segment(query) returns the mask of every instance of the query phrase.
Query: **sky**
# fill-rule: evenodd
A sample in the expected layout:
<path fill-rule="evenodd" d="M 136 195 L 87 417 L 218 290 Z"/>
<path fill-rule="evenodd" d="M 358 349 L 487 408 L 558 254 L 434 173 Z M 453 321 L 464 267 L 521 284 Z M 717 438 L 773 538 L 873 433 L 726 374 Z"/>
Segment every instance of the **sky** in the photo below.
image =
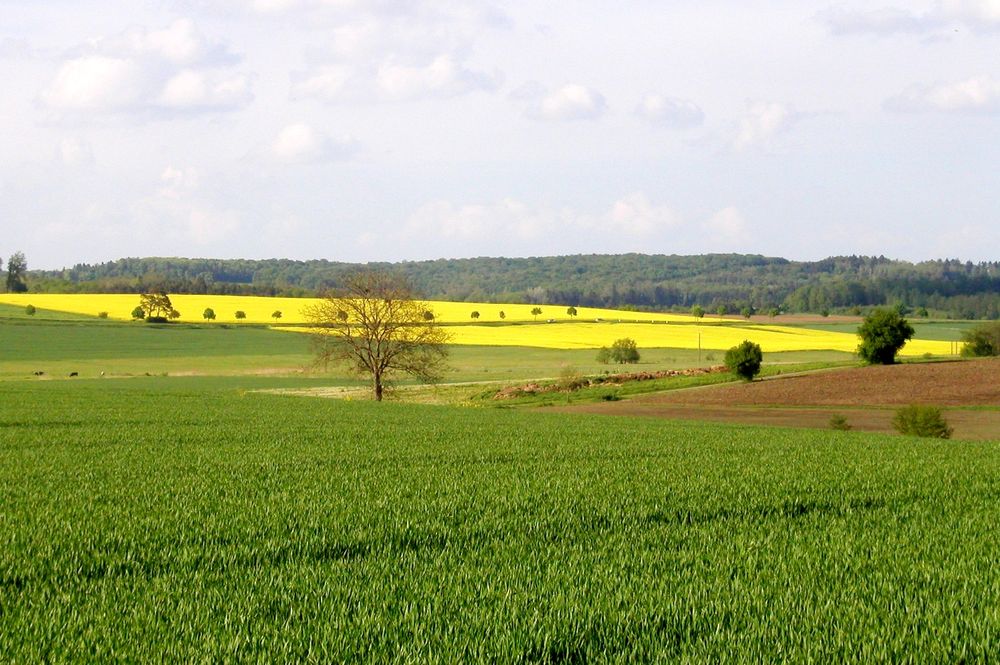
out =
<path fill-rule="evenodd" d="M 1000 0 L 868 0 L 864 2 L 757 0 L 560 1 L 333 0 L 0 0 L 0 258 L 23 250 L 30 268 L 52 269 L 131 256 L 325 259 L 354 262 L 632 252 L 674 254 L 741 252 L 808 260 L 852 253 L 907 259 L 1000 260 Z"/>

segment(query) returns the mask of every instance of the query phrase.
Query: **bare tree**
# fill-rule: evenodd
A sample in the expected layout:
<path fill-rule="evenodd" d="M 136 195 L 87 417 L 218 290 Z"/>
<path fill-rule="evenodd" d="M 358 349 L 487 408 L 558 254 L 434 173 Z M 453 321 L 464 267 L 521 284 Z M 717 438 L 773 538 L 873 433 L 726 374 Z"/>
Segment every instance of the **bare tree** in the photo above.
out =
<path fill-rule="evenodd" d="M 332 360 L 347 363 L 357 374 L 370 376 L 375 400 L 382 401 L 385 385 L 394 373 L 408 374 L 427 384 L 439 380 L 445 368 L 447 333 L 425 314 L 430 311 L 427 303 L 417 300 L 413 289 L 403 278 L 380 272 L 366 271 L 347 276 L 341 289 L 304 310 L 306 318 L 316 330 L 313 341 L 318 363 L 324 364 Z"/>

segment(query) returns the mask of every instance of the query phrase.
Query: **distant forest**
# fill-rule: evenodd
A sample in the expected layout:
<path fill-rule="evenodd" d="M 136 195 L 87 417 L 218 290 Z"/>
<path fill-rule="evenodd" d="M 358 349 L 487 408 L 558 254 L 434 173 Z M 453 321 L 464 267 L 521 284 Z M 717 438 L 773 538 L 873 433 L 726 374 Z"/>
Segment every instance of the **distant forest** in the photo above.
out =
<path fill-rule="evenodd" d="M 737 313 L 749 306 L 755 311 L 844 312 L 877 305 L 897 306 L 940 316 L 997 319 L 1000 315 L 1000 263 L 941 260 L 913 263 L 880 257 L 842 256 L 808 263 L 756 255 L 718 254 L 688 256 L 627 254 L 623 255 L 583 255 L 529 258 L 480 258 L 391 263 L 350 264 L 318 260 L 230 260 L 166 258 L 128 258 L 95 265 L 79 265 L 59 271 L 28 271 L 26 284 L 32 292 L 81 292 L 134 293 L 149 292 L 312 296 L 337 287 L 344 274 L 363 267 L 400 272 L 428 299 L 492 302 L 543 303 L 655 310 L 688 310 L 697 304 L 709 312 Z"/>

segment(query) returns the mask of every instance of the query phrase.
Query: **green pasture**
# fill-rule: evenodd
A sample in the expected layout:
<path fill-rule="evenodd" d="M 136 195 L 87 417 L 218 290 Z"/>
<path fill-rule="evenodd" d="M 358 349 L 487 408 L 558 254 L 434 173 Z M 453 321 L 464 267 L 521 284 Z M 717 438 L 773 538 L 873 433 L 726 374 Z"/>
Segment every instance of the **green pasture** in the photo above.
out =
<path fill-rule="evenodd" d="M 245 392 L 232 377 L 0 383 L 0 662 L 90 661 L 419 662 L 854 661 L 986 662 L 1000 651 L 1000 569 L 996 565 L 996 525 L 1000 517 L 1000 442 L 947 442 L 829 431 L 804 431 L 497 410 L 313 399 Z"/>
<path fill-rule="evenodd" d="M 32 378 L 35 372 L 44 372 L 44 378 L 66 378 L 74 371 L 82 378 L 123 377 L 171 375 L 244 376 L 259 375 L 325 377 L 339 383 L 352 383 L 352 378 L 342 368 L 314 366 L 308 335 L 270 330 L 267 326 L 207 324 L 147 324 L 143 322 L 119 322 L 67 315 L 66 319 L 53 316 L 25 316 L 21 308 L 0 307 L 0 379 Z M 452 346 L 446 382 L 503 382 L 543 378 L 555 378 L 569 370 L 591 375 L 619 371 L 678 369 L 722 364 L 724 354 L 718 351 L 699 351 L 686 349 L 641 349 L 641 363 L 626 367 L 598 364 L 595 350 L 565 350 L 516 347 Z M 817 351 L 766 354 L 764 363 L 773 365 L 852 362 L 850 353 Z"/>

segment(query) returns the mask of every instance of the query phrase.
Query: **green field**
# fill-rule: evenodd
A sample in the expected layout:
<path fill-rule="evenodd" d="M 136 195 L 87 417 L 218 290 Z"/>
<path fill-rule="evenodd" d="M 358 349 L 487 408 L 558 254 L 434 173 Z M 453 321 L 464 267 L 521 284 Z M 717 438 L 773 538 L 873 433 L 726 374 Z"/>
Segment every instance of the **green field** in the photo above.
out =
<path fill-rule="evenodd" d="M 826 430 L 789 430 L 408 403 L 321 399 L 257 391 L 363 385 L 342 371 L 312 369 L 307 338 L 260 327 L 146 325 L 0 311 L 0 634 L 0 662 L 169 660 L 173 661 L 574 662 L 598 661 L 849 660 L 981 661 L 1000 651 L 1000 579 L 993 533 L 1000 514 L 1000 442 L 933 441 Z M 591 352 L 456 346 L 447 382 L 502 382 L 603 371 Z M 639 371 L 719 363 L 691 351 L 644 349 Z M 852 361 L 845 354 L 803 353 L 769 355 L 767 373 Z M 727 378 L 714 376 L 631 384 L 622 393 Z M 464 401 L 491 385 L 452 385 L 449 401 Z"/>
<path fill-rule="evenodd" d="M 510 662 L 661 659 L 856 660 L 915 658 L 924 661 L 983 660 L 1000 651 L 1000 569 L 996 568 L 995 526 L 1000 516 L 1000 443 L 935 442 L 849 433 L 789 431 L 491 410 L 281 397 L 215 387 L 161 392 L 162 378 L 135 381 L 3 382 L 0 388 L 0 659 L 7 661 L 77 660 L 468 661 Z"/>

